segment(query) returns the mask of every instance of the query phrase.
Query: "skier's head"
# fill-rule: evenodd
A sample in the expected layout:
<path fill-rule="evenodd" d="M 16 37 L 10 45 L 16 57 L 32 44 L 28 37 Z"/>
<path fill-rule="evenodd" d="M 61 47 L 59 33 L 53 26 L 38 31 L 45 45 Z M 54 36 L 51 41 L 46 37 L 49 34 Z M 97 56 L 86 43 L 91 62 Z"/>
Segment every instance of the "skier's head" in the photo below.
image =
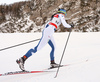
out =
<path fill-rule="evenodd" d="M 58 9 L 58 13 L 62 13 L 65 14 L 66 17 L 67 14 L 65 9 Z"/>

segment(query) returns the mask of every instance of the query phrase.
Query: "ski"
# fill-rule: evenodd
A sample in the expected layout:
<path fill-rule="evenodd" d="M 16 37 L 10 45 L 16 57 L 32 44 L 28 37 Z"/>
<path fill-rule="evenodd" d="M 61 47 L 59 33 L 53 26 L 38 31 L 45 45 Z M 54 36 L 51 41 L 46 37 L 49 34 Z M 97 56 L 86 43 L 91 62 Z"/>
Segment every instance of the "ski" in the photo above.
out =
<path fill-rule="evenodd" d="M 14 72 L 9 72 L 2 74 L 0 74 L 0 76 L 3 76 L 12 75 L 25 74 L 38 73 L 51 72 L 53 71 L 16 71 Z"/>
<path fill-rule="evenodd" d="M 25 74 L 38 73 L 51 72 L 55 72 L 53 71 L 48 71 L 51 69 L 56 68 L 58 67 L 51 67 L 46 69 L 45 69 L 41 71 L 19 71 L 9 72 L 2 74 L 0 74 L 0 76 L 1 76 L 14 75 Z M 59 66 L 62 67 L 67 65 L 61 65 L 63 66 Z"/>
<path fill-rule="evenodd" d="M 71 63 L 69 64 L 62 65 L 59 67 L 71 66 L 72 65 L 76 65 L 81 63 L 88 62 L 88 58 L 87 60 L 84 60 L 80 62 Z M 58 65 L 57 67 L 52 67 L 46 69 L 48 70 L 58 68 Z"/>
<path fill-rule="evenodd" d="M 2 74 L 0 74 L 0 76 L 15 75 L 24 74 L 39 73 L 50 72 L 55 72 L 53 71 L 48 71 L 51 69 L 58 68 L 58 66 L 56 67 L 52 67 L 45 69 L 42 71 L 21 71 L 9 72 Z M 67 65 L 61 65 L 60 67 L 69 66 Z"/>

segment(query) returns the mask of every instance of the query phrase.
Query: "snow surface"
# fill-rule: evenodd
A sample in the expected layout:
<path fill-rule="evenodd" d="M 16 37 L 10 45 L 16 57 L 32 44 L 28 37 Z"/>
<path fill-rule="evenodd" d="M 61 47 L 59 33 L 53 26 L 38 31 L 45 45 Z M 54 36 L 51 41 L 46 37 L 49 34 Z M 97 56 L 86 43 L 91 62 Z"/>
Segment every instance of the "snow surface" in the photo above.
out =
<path fill-rule="evenodd" d="M 0 5 L 3 4 L 9 4 L 7 5 L 11 4 L 22 1 L 29 1 L 27 0 L 15 0 L 17 1 L 13 0 L 9 0 L 11 1 L 5 0 L 0 0 Z"/>
<path fill-rule="evenodd" d="M 69 64 L 69 66 L 64 67 L 60 68 L 57 78 L 54 78 L 56 73 L 56 72 L 57 69 L 50 70 L 55 72 L 40 73 L 34 74 L 15 75 L 5 76 L 1 76 L 0 78 L 0 82 L 100 82 L 100 43 L 100 32 L 88 33 L 78 33 L 72 32 L 70 37 L 69 40 L 68 45 L 66 49 L 62 63 L 63 64 Z M 37 45 L 38 41 L 36 41 L 31 43 L 30 43 L 20 46 L 2 51 L 0 51 L 0 74 L 3 73 L 15 71 L 19 71 L 20 70 L 17 64 L 16 63 L 16 59 L 17 59 L 24 55 L 29 49 L 34 47 Z M 47 68 L 50 66 L 49 64 L 50 59 L 49 54 L 51 49 L 50 49 L 49 45 L 46 45 L 44 48 L 35 54 L 28 59 L 25 64 L 25 68 L 28 70 L 42 70 Z M 42 34 L 40 33 L 31 33 L 27 34 L 17 33 L 15 34 L 0 34 L 0 49 L 22 43 L 40 38 Z M 59 63 L 65 44 L 66 40 L 68 36 L 68 32 L 64 32 L 66 33 L 55 33 L 54 36 L 57 48 L 55 52 L 55 58 L 57 63 Z"/>

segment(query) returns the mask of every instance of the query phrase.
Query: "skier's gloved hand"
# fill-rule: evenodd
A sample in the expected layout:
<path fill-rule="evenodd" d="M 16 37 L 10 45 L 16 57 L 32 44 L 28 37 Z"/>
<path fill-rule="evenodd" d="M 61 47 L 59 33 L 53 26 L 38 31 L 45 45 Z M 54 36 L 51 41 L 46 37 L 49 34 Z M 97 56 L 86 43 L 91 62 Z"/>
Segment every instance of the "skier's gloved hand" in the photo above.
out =
<path fill-rule="evenodd" d="M 70 23 L 71 29 L 70 27 L 68 31 L 71 32 L 74 27 L 74 26 L 73 22 L 71 25 Z"/>
<path fill-rule="evenodd" d="M 70 24 L 72 29 L 73 27 L 74 29 L 74 24 Z"/>

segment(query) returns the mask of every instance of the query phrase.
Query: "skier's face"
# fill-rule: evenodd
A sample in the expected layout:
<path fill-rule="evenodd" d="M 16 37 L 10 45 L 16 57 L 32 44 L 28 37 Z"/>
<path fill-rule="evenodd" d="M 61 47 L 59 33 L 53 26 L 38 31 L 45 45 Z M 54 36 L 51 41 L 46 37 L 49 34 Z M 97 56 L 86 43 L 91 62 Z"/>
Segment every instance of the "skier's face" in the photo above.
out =
<path fill-rule="evenodd" d="M 65 18 L 65 14 L 61 13 L 63 15 L 64 15 Z"/>

